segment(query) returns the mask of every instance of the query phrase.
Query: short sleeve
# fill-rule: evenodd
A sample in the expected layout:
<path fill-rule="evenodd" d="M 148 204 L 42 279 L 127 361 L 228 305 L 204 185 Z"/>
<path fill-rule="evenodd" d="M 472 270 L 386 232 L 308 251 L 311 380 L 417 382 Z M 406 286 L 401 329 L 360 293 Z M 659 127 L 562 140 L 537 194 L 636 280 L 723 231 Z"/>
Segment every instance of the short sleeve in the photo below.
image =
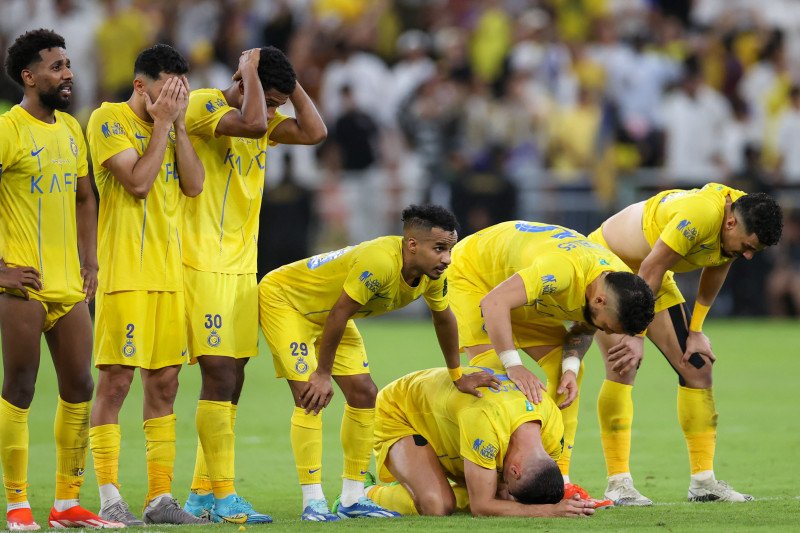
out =
<path fill-rule="evenodd" d="M 686 210 L 673 216 L 670 221 L 666 223 L 659 237 L 664 243 L 681 256 L 685 257 L 696 244 L 704 242 L 715 237 L 714 233 L 718 230 L 719 222 L 714 220 L 715 210 L 706 206 L 700 206 L 696 209 Z"/>
<path fill-rule="evenodd" d="M 531 304 L 545 296 L 553 297 L 556 293 L 566 293 L 576 282 L 577 273 L 573 263 L 565 259 L 563 255 L 558 256 L 551 254 L 538 257 L 532 265 L 518 272 L 523 281 L 526 292 L 527 303 Z"/>
<path fill-rule="evenodd" d="M 343 290 L 355 301 L 364 305 L 394 280 L 397 268 L 391 256 L 378 246 L 368 246 L 358 251 L 351 264 L 350 270 L 344 283 Z"/>
<path fill-rule="evenodd" d="M 276 110 L 272 120 L 268 121 L 268 129 L 267 133 L 268 143 L 270 146 L 274 146 L 278 144 L 277 142 L 270 139 L 273 131 L 279 124 L 290 117 L 282 114 Z"/>
<path fill-rule="evenodd" d="M 463 409 L 458 415 L 458 421 L 460 436 L 460 454 L 464 460 L 468 460 L 484 468 L 495 470 L 498 466 L 498 457 L 501 447 L 500 438 L 486 412 L 481 409 Z"/>
<path fill-rule="evenodd" d="M 429 308 L 433 311 L 437 312 L 444 311 L 448 306 L 448 286 L 447 275 L 445 271 L 439 279 L 431 281 L 428 285 L 424 294 L 424 298 Z"/>
<path fill-rule="evenodd" d="M 87 126 L 87 136 L 93 160 L 101 166 L 110 158 L 130 148 L 136 149 L 128 137 L 124 125 L 114 112 L 106 107 L 101 107 L 93 112 Z"/>
<path fill-rule="evenodd" d="M 186 114 L 186 120 L 187 132 L 191 135 L 210 137 L 214 137 L 217 125 L 224 115 L 236 109 L 229 106 L 225 100 L 218 95 L 204 91 L 196 91 L 191 93 Z"/>

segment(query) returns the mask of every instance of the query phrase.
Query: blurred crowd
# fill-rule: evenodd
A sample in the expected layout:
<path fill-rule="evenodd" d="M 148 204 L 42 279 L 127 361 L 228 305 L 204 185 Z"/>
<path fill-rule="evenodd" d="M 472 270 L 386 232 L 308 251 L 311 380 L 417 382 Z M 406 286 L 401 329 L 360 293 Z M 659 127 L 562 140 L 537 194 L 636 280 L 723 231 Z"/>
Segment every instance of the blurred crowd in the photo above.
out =
<path fill-rule="evenodd" d="M 265 247 L 261 271 L 320 249 L 330 249 L 398 230 L 399 211 L 410 202 L 431 201 L 451 206 L 467 234 L 502 220 L 525 216 L 569 224 L 584 232 L 621 206 L 621 184 L 633 185 L 639 196 L 667 188 L 721 181 L 750 192 L 763 191 L 778 195 L 785 204 L 787 221 L 783 243 L 757 262 L 734 270 L 729 313 L 800 314 L 800 205 L 793 204 L 800 187 L 800 47 L 800 0 L 0 0 L 0 50 L 29 28 L 48 27 L 64 35 L 75 75 L 74 115 L 84 122 L 102 100 L 126 100 L 131 92 L 132 62 L 141 49 L 157 41 L 172 44 L 189 58 L 191 87 L 226 87 L 242 49 L 272 44 L 287 53 L 305 90 L 314 98 L 329 128 L 329 139 L 320 147 L 278 147 L 271 149 L 262 224 Z M 0 111 L 17 102 L 22 94 L 7 77 L 0 80 Z M 570 221 L 558 217 L 565 201 L 593 215 Z M 537 204 L 524 198 L 554 198 Z M 762 309 L 752 306 L 754 296 L 764 303 Z"/>

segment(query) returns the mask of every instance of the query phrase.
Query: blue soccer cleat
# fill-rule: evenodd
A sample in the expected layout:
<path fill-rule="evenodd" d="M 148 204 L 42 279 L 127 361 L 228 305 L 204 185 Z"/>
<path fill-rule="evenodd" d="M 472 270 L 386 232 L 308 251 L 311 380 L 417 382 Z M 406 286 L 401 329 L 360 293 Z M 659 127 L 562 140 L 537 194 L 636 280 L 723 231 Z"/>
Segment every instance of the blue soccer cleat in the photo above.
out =
<path fill-rule="evenodd" d="M 223 522 L 241 524 L 263 524 L 272 522 L 272 517 L 266 514 L 258 513 L 247 500 L 235 494 L 232 494 L 224 498 L 215 500 L 211 516 L 212 521 L 219 523 Z"/>
<path fill-rule="evenodd" d="M 301 514 L 301 520 L 308 521 L 323 522 L 332 521 L 336 521 L 340 519 L 338 515 L 330 512 L 327 501 L 324 499 L 311 499 Z"/>
<path fill-rule="evenodd" d="M 211 520 L 211 515 L 215 500 L 213 494 L 199 494 L 194 492 L 190 492 L 189 496 L 183 508 L 184 511 L 200 518 L 206 518 Z"/>
<path fill-rule="evenodd" d="M 334 509 L 340 518 L 391 518 L 400 517 L 401 514 L 384 508 L 378 505 L 366 496 L 361 496 L 357 502 L 350 506 L 342 506 L 338 498 L 334 505 Z"/>

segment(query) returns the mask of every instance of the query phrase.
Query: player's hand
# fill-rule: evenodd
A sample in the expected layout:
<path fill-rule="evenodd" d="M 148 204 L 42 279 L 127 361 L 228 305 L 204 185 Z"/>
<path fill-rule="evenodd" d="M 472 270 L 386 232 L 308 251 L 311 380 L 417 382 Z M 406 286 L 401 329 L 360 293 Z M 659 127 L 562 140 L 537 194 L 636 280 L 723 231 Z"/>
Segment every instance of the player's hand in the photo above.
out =
<path fill-rule="evenodd" d="M 181 75 L 179 79 L 182 85 L 178 97 L 178 102 L 181 107 L 174 123 L 175 127 L 181 126 L 184 122 L 186 110 L 188 108 L 190 88 L 188 79 L 185 75 Z"/>
<path fill-rule="evenodd" d="M 540 403 L 542 396 L 542 391 L 546 391 L 546 388 L 539 378 L 523 365 L 515 365 L 506 369 L 507 375 L 519 388 L 528 399 L 535 404 Z"/>
<path fill-rule="evenodd" d="M 80 271 L 83 281 L 83 291 L 86 295 L 85 300 L 87 304 L 94 298 L 98 284 L 98 266 L 83 266 Z"/>
<path fill-rule="evenodd" d="M 477 389 L 480 387 L 489 387 L 495 390 L 499 390 L 500 382 L 495 376 L 484 371 L 468 374 L 463 374 L 461 378 L 453 382 L 457 389 L 463 393 L 471 394 L 477 397 L 481 397 L 484 395 Z"/>
<path fill-rule="evenodd" d="M 576 517 L 589 516 L 593 515 L 595 511 L 593 502 L 581 499 L 577 494 L 570 499 L 565 499 L 561 501 L 553 506 L 552 516 L 557 517 Z"/>
<path fill-rule="evenodd" d="M 681 365 L 687 365 L 692 354 L 697 353 L 708 358 L 711 363 L 716 362 L 716 356 L 714 355 L 710 341 L 706 335 L 701 332 L 696 332 L 690 331 L 686 343 L 686 349 L 681 360 Z"/>
<path fill-rule="evenodd" d="M 609 349 L 608 354 L 608 362 L 612 364 L 611 369 L 621 375 L 625 375 L 628 371 L 635 371 L 643 358 L 643 353 L 644 337 L 625 335 L 618 344 Z"/>
<path fill-rule="evenodd" d="M 181 97 L 181 91 L 185 91 L 185 87 L 179 77 L 173 75 L 164 84 L 156 101 L 153 103 L 149 96 L 145 91 L 144 96 L 146 109 L 155 122 L 161 122 L 169 124 L 174 123 L 180 112 L 182 98 Z"/>
<path fill-rule="evenodd" d="M 260 58 L 260 48 L 253 48 L 242 52 L 240 56 L 237 70 L 232 77 L 233 81 L 240 81 L 242 78 L 242 70 L 249 68 L 253 68 L 257 71 Z"/>
<path fill-rule="evenodd" d="M 309 377 L 309 380 L 306 388 L 300 396 L 300 401 L 301 407 L 305 409 L 305 413 L 308 414 L 313 411 L 315 415 L 328 405 L 333 395 L 331 376 L 314 371 Z"/>
<path fill-rule="evenodd" d="M 578 389 L 577 378 L 575 374 L 571 369 L 562 374 L 561 380 L 557 392 L 560 395 L 565 395 L 564 401 L 559 406 L 560 409 L 564 409 L 570 406 L 577 396 L 578 394 Z"/>
<path fill-rule="evenodd" d="M 20 291 L 25 299 L 29 299 L 27 287 L 40 291 L 42 290 L 42 285 L 39 272 L 32 267 L 25 266 L 19 267 L 8 267 L 4 265 L 0 267 L 0 287 L 8 289 L 14 289 Z"/>

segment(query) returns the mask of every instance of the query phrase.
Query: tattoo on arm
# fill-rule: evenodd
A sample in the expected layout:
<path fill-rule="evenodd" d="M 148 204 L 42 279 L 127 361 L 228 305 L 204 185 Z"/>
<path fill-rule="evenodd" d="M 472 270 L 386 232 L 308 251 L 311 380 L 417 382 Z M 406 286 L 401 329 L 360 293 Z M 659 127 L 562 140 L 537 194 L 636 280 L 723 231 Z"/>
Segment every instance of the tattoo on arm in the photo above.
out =
<path fill-rule="evenodd" d="M 591 345 L 593 338 L 593 334 L 575 333 L 570 332 L 567 336 L 564 343 L 562 359 L 565 359 L 569 357 L 578 357 L 581 361 Z"/>

